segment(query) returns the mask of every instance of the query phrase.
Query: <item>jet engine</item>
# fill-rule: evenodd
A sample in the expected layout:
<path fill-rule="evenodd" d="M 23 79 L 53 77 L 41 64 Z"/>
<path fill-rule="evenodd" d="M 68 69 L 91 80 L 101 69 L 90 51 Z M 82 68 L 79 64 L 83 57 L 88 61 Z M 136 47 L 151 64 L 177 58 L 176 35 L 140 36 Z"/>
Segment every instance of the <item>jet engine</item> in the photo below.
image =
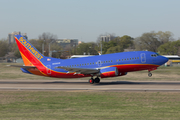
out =
<path fill-rule="evenodd" d="M 111 77 L 115 77 L 118 76 L 118 71 L 117 67 L 107 67 L 109 68 L 105 68 L 100 70 L 101 76 L 101 78 Z"/>
<path fill-rule="evenodd" d="M 106 68 L 100 70 L 101 76 L 100 74 L 101 78 L 114 77 L 127 75 L 127 72 L 119 72 L 117 68 L 118 67 L 110 67 Z"/>

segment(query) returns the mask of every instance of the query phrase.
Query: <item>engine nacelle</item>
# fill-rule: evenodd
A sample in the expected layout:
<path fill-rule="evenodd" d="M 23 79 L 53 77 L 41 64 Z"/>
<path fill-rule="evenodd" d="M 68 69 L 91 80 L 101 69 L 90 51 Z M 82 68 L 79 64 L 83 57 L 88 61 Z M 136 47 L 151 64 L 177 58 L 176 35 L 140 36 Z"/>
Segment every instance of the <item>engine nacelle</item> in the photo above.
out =
<path fill-rule="evenodd" d="M 100 70 L 101 76 L 101 78 L 111 77 L 115 77 L 118 76 L 118 71 L 117 67 L 107 67 L 109 68 L 105 68 Z"/>

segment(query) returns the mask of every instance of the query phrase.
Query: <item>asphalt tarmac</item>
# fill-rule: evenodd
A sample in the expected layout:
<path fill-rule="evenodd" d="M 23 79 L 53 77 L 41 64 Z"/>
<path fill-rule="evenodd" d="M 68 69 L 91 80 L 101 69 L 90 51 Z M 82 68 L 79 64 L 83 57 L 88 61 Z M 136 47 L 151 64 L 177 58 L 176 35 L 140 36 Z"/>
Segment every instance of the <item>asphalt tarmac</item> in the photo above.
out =
<path fill-rule="evenodd" d="M 66 79 L 64 80 L 54 80 L 56 81 L 48 80 L 0 80 L 0 90 L 42 90 L 42 91 L 46 90 L 50 90 L 69 91 L 145 91 L 143 92 L 152 91 L 175 91 L 180 92 L 180 81 L 125 81 L 105 80 L 100 80 L 102 81 L 98 84 L 90 84 L 89 85 L 88 80 L 76 80 L 70 79 L 72 80 Z"/>

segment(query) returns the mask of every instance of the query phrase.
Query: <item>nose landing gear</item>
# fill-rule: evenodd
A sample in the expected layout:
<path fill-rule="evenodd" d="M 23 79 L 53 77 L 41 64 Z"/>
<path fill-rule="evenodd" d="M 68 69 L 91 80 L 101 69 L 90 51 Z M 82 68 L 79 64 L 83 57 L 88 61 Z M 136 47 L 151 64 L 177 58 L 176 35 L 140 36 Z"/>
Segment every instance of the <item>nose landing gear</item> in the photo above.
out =
<path fill-rule="evenodd" d="M 152 74 L 149 70 L 148 75 L 150 78 L 152 75 Z"/>

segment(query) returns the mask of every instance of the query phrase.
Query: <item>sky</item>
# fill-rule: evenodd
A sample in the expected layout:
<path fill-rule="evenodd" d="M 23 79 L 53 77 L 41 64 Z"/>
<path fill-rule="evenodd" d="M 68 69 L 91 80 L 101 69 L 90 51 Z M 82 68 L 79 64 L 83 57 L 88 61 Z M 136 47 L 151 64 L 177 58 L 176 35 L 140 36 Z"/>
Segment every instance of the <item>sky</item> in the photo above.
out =
<path fill-rule="evenodd" d="M 97 38 L 100 34 L 104 34 L 109 33 L 114 34 L 118 36 L 128 35 L 134 38 L 141 36 L 143 33 L 147 32 L 156 31 L 154 32 L 163 31 L 163 32 L 168 31 L 173 32 L 175 40 L 176 39 L 180 38 L 180 0 L 0 0 L 0 39 L 7 38 L 8 34 L 18 30 L 22 33 L 27 33 L 28 39 L 37 39 L 39 35 L 45 32 L 48 32 L 52 34 L 57 35 L 59 39 L 66 38 L 79 39 L 79 41 L 89 42 L 91 41 L 96 42 Z"/>

